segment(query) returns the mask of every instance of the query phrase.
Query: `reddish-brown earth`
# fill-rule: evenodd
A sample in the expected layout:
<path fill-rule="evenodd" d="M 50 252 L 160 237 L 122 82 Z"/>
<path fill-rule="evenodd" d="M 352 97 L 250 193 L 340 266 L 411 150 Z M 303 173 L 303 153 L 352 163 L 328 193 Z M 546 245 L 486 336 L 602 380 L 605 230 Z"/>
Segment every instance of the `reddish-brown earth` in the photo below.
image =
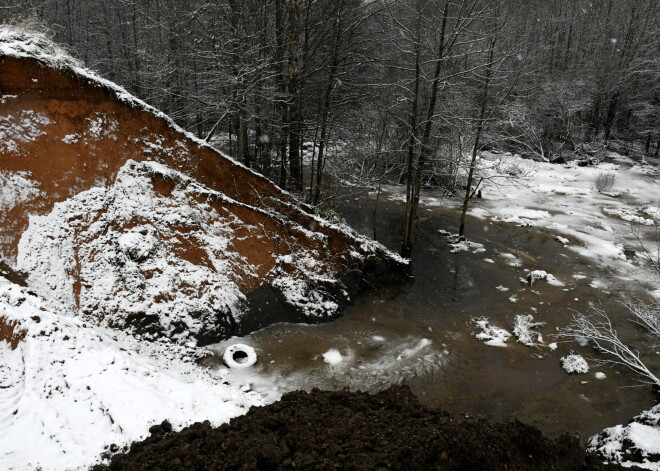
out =
<path fill-rule="evenodd" d="M 115 257 L 101 252 L 94 238 L 112 234 L 101 246 L 110 247 L 122 233 L 141 230 L 138 226 L 150 227 L 149 237 L 154 236 L 179 265 L 195 266 L 227 277 L 244 298 L 221 309 L 201 307 L 206 317 L 198 322 L 196 311 L 187 312 L 188 320 L 164 333 L 186 330 L 191 322 L 204 325 L 191 335 L 206 344 L 228 336 L 245 333 L 277 321 L 316 322 L 339 314 L 337 308 L 313 317 L 283 293 L 284 288 L 273 289 L 275 278 L 286 275 L 288 280 L 301 280 L 322 296 L 317 304 L 343 305 L 354 292 L 385 279 L 400 279 L 404 266 L 378 245 L 370 244 L 344 229 L 323 222 L 306 206 L 262 176 L 233 161 L 176 127 L 167 117 L 123 93 L 119 88 L 71 66 L 54 66 L 30 57 L 0 56 L 0 152 L 0 186 L 4 180 L 8 196 L 0 214 L 0 259 L 14 267 L 20 262 L 19 241 L 28 229 L 31 215 L 50 215 L 57 203 L 71 201 L 82 192 L 99 187 L 112 188 L 124 168 L 144 176 L 151 170 L 130 163 L 154 161 L 178 172 L 176 178 L 166 173 L 150 173 L 149 190 L 161 201 L 176 201 L 171 193 L 194 186 L 189 201 L 204 207 L 204 223 L 162 223 L 143 215 L 132 220 L 106 221 L 102 210 L 77 202 L 74 211 L 58 216 L 59 226 L 46 234 L 42 229 L 22 260 L 44 247 L 43 240 L 54 245 L 19 267 L 27 271 L 28 282 L 48 289 L 42 294 L 68 300 L 84 313 L 103 318 L 119 313 L 110 300 L 127 290 L 119 285 L 126 274 L 117 267 L 114 286 L 91 301 L 83 296 L 99 284 L 99 278 L 90 267 L 101 257 Z M 124 309 L 126 323 L 136 326 L 156 325 L 153 305 L 171 302 L 183 303 L 203 298 L 204 285 L 190 286 L 188 273 L 181 273 L 177 282 L 169 278 L 169 293 L 178 293 L 179 299 L 172 302 L 168 293 L 131 292 L 136 301 Z M 223 251 L 210 252 L 201 239 L 219 225 L 234 235 Z M 316 261 L 311 271 L 297 263 L 303 254 Z M 141 280 L 149 280 L 155 273 L 139 266 Z M 102 221 L 103 230 L 90 233 L 89 227 Z M 251 313 L 237 322 L 236 309 Z M 45 260 L 62 251 L 62 262 Z M 51 242 L 64 233 L 65 242 Z M 66 272 L 53 275 L 53 266 Z M 116 316 L 107 324 L 119 326 Z M 116 205 L 116 196 L 107 200 Z"/>
<path fill-rule="evenodd" d="M 518 422 L 499 424 L 479 419 L 456 419 L 441 411 L 423 407 L 407 387 L 394 387 L 377 394 L 314 391 L 310 393 L 299 391 L 285 394 L 281 401 L 261 408 L 253 408 L 245 415 L 215 429 L 207 422 L 195 424 L 175 433 L 167 422 L 151 428 L 152 435 L 142 442 L 134 443 L 128 452 L 114 456 L 108 466 L 97 466 L 93 471 L 220 470 L 382 470 L 387 469 L 407 471 L 448 470 L 527 470 L 532 471 L 555 470 L 620 470 L 620 466 L 605 466 L 593 456 L 587 455 L 576 437 L 565 435 L 553 440 L 545 438 L 538 429 Z"/>

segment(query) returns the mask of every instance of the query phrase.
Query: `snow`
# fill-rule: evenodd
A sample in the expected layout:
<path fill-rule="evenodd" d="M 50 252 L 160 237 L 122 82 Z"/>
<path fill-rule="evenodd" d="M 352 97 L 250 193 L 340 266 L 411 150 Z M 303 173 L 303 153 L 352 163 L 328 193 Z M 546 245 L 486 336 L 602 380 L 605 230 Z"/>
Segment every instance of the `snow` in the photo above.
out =
<path fill-rule="evenodd" d="M 520 267 L 522 266 L 522 262 L 519 258 L 514 255 L 510 253 L 499 253 L 498 255 L 501 257 L 505 259 L 505 263 L 510 266 L 515 267 Z"/>
<path fill-rule="evenodd" d="M 165 343 L 139 342 L 127 334 L 99 327 L 68 315 L 63 307 L 30 294 L 28 290 L 4 281 L 0 286 L 0 319 L 15 324 L 14 330 L 26 333 L 14 351 L 7 342 L 0 341 L 0 469 L 15 470 L 51 469 L 60 470 L 81 468 L 94 464 L 107 446 L 114 443 L 120 446 L 145 437 L 150 426 L 168 419 L 177 430 L 196 421 L 209 420 L 218 426 L 233 417 L 245 413 L 250 406 L 262 404 L 262 399 L 257 393 L 244 393 L 215 379 L 193 361 L 201 352 Z"/>
<path fill-rule="evenodd" d="M 660 471 L 660 404 L 637 416 L 627 425 L 619 425 L 608 428 L 599 434 L 590 438 L 587 445 L 589 451 L 597 452 L 601 457 L 609 461 L 619 463 L 625 467 L 637 466 L 643 469 Z"/>
<path fill-rule="evenodd" d="M 240 265 L 243 272 L 251 273 L 252 269 L 237 253 L 227 250 L 233 234 L 230 225 L 235 222 L 231 216 L 221 214 L 197 197 L 210 191 L 192 180 L 157 163 L 128 161 L 120 171 L 114 184 L 108 188 L 92 188 L 56 205 L 50 214 L 30 217 L 30 222 L 19 243 L 17 267 L 29 273 L 28 281 L 40 294 L 72 306 L 78 305 L 81 312 L 102 319 L 108 324 L 121 324 L 127 315 L 142 313 L 149 316 L 156 316 L 164 333 L 181 342 L 189 341 L 211 323 L 218 313 L 223 312 L 239 318 L 244 297 L 230 273 L 232 266 Z M 191 227 L 187 236 L 202 246 L 213 266 L 191 263 L 176 252 L 177 233 L 168 229 L 176 224 Z M 154 191 L 151 178 L 155 172 L 183 182 L 180 188 L 166 196 Z"/>
<path fill-rule="evenodd" d="M 257 267 L 250 264 L 233 245 L 234 229 L 239 227 L 256 240 L 270 237 L 260 227 L 250 226 L 233 214 L 209 202 L 218 201 L 231 205 L 247 207 L 159 163 L 129 161 L 121 168 L 112 186 L 91 188 L 55 205 L 50 214 L 31 216 L 28 229 L 24 232 L 19 243 L 17 267 L 29 274 L 28 282 L 42 295 L 79 308 L 81 313 L 102 320 L 108 325 L 123 325 L 128 315 L 154 316 L 162 333 L 181 343 L 189 342 L 216 324 L 219 315 L 234 318 L 225 323 L 239 322 L 247 304 L 240 284 L 258 279 Z M 340 306 L 324 288 L 335 283 L 334 274 L 323 261 L 324 255 L 315 249 L 297 248 L 297 252 L 277 256 L 274 268 L 265 276 L 290 304 L 311 318 L 334 315 Z M 181 254 L 182 238 L 196 247 L 208 263 L 196 262 Z M 153 184 L 155 175 L 177 183 L 169 194 L 158 193 Z M 367 255 L 381 249 L 378 245 L 356 238 Z M 298 227 L 309 239 L 323 242 L 327 236 Z M 249 208 L 264 213 L 263 209 Z"/>
<path fill-rule="evenodd" d="M 546 324 L 543 322 L 533 322 L 533 315 L 516 315 L 514 320 L 513 331 L 514 335 L 517 337 L 517 341 L 525 345 L 533 347 L 537 345 L 537 342 L 542 344 L 542 339 L 539 333 L 534 330 L 536 328 Z"/>
<path fill-rule="evenodd" d="M 503 329 L 491 324 L 487 318 L 483 317 L 479 318 L 476 318 L 471 321 L 482 330 L 482 331 L 475 335 L 478 340 L 483 340 L 486 345 L 498 347 L 506 347 L 506 344 L 511 337 L 511 333 Z"/>
<path fill-rule="evenodd" d="M 408 358 L 412 357 L 416 355 L 426 347 L 432 344 L 431 340 L 425 338 L 421 338 L 416 344 L 409 348 L 404 349 L 400 354 L 396 356 L 397 361 L 401 361 Z"/>
<path fill-rule="evenodd" d="M 540 270 L 534 270 L 530 272 L 529 272 L 527 276 L 528 281 L 531 287 L 532 285 L 533 287 L 534 282 L 538 280 L 544 280 L 548 277 L 548 273 L 546 271 Z"/>
<path fill-rule="evenodd" d="M 33 142 L 40 136 L 45 134 L 44 128 L 52 122 L 42 113 L 36 113 L 31 110 L 21 110 L 18 118 L 12 115 L 0 116 L 0 152 L 8 154 L 10 153 L 14 154 L 18 153 L 19 147 L 16 141 L 29 142 Z"/>
<path fill-rule="evenodd" d="M 553 231 L 553 237 L 568 250 L 590 259 L 595 265 L 622 275 L 642 276 L 639 267 L 643 262 L 640 257 L 628 259 L 624 253 L 624 245 L 635 247 L 635 236 L 631 230 L 631 223 L 651 228 L 659 218 L 658 191 L 659 176 L 652 166 L 635 163 L 611 153 L 610 157 L 621 162 L 615 164 L 603 162 L 587 167 L 580 167 L 574 162 L 564 165 L 535 162 L 535 171 L 525 173 L 525 178 L 517 180 L 514 184 L 497 177 L 482 182 L 484 199 L 473 200 L 469 214 L 480 219 L 507 222 L 519 225 L 533 225 L 538 228 Z M 615 199 L 597 192 L 593 187 L 593 182 L 597 175 L 604 172 L 614 172 L 621 195 Z M 485 163 L 492 163 L 491 167 L 502 166 L 529 166 L 530 162 L 515 155 L 498 155 L 484 152 L 482 156 Z M 509 265 L 522 267 L 522 261 L 511 254 L 502 254 Z"/>
<path fill-rule="evenodd" d="M 652 217 L 656 221 L 660 220 L 660 207 L 656 206 L 646 206 L 642 208 L 642 212 L 647 215 Z"/>
<path fill-rule="evenodd" d="M 604 380 L 607 377 L 605 373 L 601 372 L 596 372 L 594 375 L 596 379 L 600 380 Z"/>
<path fill-rule="evenodd" d="M 633 211 L 629 209 L 625 208 L 603 208 L 603 212 L 608 215 L 620 217 L 622 220 L 633 223 L 643 225 L 650 226 L 654 225 L 654 218 L 646 218 L 638 215 Z"/>
<path fill-rule="evenodd" d="M 447 236 L 448 244 L 450 248 L 450 253 L 469 252 L 476 254 L 478 253 L 482 253 L 486 251 L 483 244 L 478 243 L 469 241 L 464 237 L 457 234 L 452 234 L 444 230 L 437 231 L 442 235 Z"/>
<path fill-rule="evenodd" d="M 529 272 L 527 276 L 527 281 L 531 287 L 537 280 L 545 280 L 548 284 L 560 287 L 565 285 L 552 275 L 543 270 L 534 270 Z"/>
<path fill-rule="evenodd" d="M 577 354 L 571 354 L 561 358 L 560 361 L 562 367 L 567 373 L 572 374 L 584 374 L 588 373 L 589 369 L 588 363 L 586 361 L 581 355 Z"/>
<path fill-rule="evenodd" d="M 344 360 L 339 350 L 333 348 L 322 354 L 325 363 L 332 365 L 337 365 L 339 364 Z"/>
<path fill-rule="evenodd" d="M 40 196 L 39 183 L 30 179 L 30 172 L 14 172 L 0 171 L 0 212 L 8 212 L 17 205 L 21 203 Z"/>

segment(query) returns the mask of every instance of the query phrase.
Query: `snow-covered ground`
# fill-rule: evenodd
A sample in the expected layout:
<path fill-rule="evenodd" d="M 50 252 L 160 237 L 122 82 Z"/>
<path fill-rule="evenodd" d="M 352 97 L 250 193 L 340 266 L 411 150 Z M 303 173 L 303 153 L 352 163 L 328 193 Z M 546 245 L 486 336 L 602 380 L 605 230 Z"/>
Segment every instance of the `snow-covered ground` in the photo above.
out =
<path fill-rule="evenodd" d="M 470 215 L 487 220 L 508 222 L 516 225 L 535 226 L 554 230 L 558 233 L 557 242 L 602 267 L 606 267 L 622 278 L 636 277 L 649 288 L 653 288 L 652 280 L 644 270 L 639 270 L 643 263 L 628 250 L 637 248 L 636 229 L 644 230 L 657 222 L 660 203 L 660 171 L 657 165 L 636 162 L 629 158 L 610 152 L 607 161 L 593 166 L 580 167 L 575 161 L 563 165 L 529 161 L 517 156 L 485 153 L 483 160 L 484 175 L 492 177 L 482 183 L 483 199 L 472 200 Z M 601 194 L 595 187 L 596 178 L 603 173 L 612 173 L 615 177 L 614 187 L 609 191 Z M 523 178 L 509 178 L 502 169 L 519 168 Z"/>
<path fill-rule="evenodd" d="M 591 438 L 588 444 L 588 450 L 596 451 L 603 456 L 613 461 L 621 462 L 625 466 L 636 466 L 644 469 L 655 470 L 660 470 L 660 462 L 657 461 L 660 456 L 660 404 L 638 415 L 627 425 L 619 425 L 605 429 L 602 433 Z"/>
<path fill-rule="evenodd" d="M 22 338 L 13 350 L 9 342 L 0 341 L 0 470 L 57 470 L 82 469 L 96 462 L 107 448 L 113 444 L 121 447 L 148 434 L 149 427 L 168 419 L 176 430 L 196 421 L 208 420 L 217 425 L 246 412 L 250 406 L 262 404 L 262 398 L 257 393 L 246 393 L 209 375 L 207 371 L 194 363 L 196 351 L 167 343 L 140 342 L 130 335 L 86 323 L 79 318 L 69 316 L 64 307 L 42 299 L 0 277 L 0 318 L 5 324 L 12 325 L 14 333 Z"/>

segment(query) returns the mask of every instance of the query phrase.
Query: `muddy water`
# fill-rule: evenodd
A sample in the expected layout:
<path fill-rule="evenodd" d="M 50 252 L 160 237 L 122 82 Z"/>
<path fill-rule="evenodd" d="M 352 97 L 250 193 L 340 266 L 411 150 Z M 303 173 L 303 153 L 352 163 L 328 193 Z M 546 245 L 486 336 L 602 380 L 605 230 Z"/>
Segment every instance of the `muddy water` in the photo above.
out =
<path fill-rule="evenodd" d="M 477 331 L 471 319 L 485 315 L 495 324 L 510 330 L 516 314 L 530 314 L 547 324 L 538 329 L 547 345 L 558 328 L 566 325 L 575 311 L 586 312 L 593 303 L 616 317 L 624 313 L 619 301 L 634 297 L 636 289 L 606 270 L 596 268 L 554 240 L 555 234 L 543 229 L 469 219 L 467 229 L 470 240 L 483 244 L 486 252 L 452 254 L 438 228 L 456 232 L 456 207 L 423 206 L 413 258 L 414 283 L 387 288 L 359 297 L 340 319 L 328 324 L 314 326 L 282 324 L 214 346 L 220 356 L 228 344 L 238 341 L 252 345 L 260 355 L 258 365 L 243 372 L 223 371 L 219 355 L 206 363 L 227 375 L 227 379 L 244 383 L 274 399 L 285 391 L 303 388 L 345 388 L 374 391 L 395 383 L 407 383 L 423 402 L 458 414 L 479 415 L 496 420 L 518 419 L 537 426 L 552 437 L 564 432 L 579 433 L 584 439 L 608 426 L 621 423 L 654 404 L 654 397 L 647 387 L 641 387 L 627 371 L 594 365 L 588 375 L 565 375 L 558 361 L 571 350 L 591 356 L 594 351 L 563 343 L 554 351 L 544 345 L 534 348 L 510 341 L 506 348 L 488 347 L 473 337 Z M 391 248 L 397 249 L 401 204 L 386 200 L 380 204 L 376 231 L 380 241 Z M 340 209 L 347 221 L 360 232 L 371 235 L 371 199 L 367 196 L 346 202 Z M 524 281 L 526 270 L 544 269 L 565 284 L 557 287 L 541 281 L 529 287 Z M 631 323 L 619 324 L 620 332 L 629 339 L 642 336 Z M 597 381 L 594 372 L 603 371 L 608 378 Z M 598 279 L 605 287 L 590 287 Z"/>

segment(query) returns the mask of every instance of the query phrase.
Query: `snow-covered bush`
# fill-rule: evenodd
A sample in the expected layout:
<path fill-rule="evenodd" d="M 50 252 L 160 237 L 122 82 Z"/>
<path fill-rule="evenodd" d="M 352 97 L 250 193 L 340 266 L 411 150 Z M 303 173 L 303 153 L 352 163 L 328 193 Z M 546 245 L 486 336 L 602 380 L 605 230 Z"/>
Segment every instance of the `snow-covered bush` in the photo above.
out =
<path fill-rule="evenodd" d="M 589 439 L 587 446 L 588 450 L 596 453 L 606 460 L 620 463 L 626 467 L 633 465 L 648 469 L 660 469 L 660 420 L 660 404 L 635 417 L 626 425 L 618 425 L 606 429 Z"/>
<path fill-rule="evenodd" d="M 537 342 L 541 342 L 542 339 L 540 334 L 533 329 L 545 325 L 545 322 L 533 322 L 533 315 L 516 315 L 514 322 L 513 332 L 520 343 L 529 346 L 536 346 Z"/>
<path fill-rule="evenodd" d="M 569 374 L 585 374 L 589 371 L 589 367 L 587 362 L 581 355 L 577 354 L 571 354 L 560 359 L 562 368 Z"/>

